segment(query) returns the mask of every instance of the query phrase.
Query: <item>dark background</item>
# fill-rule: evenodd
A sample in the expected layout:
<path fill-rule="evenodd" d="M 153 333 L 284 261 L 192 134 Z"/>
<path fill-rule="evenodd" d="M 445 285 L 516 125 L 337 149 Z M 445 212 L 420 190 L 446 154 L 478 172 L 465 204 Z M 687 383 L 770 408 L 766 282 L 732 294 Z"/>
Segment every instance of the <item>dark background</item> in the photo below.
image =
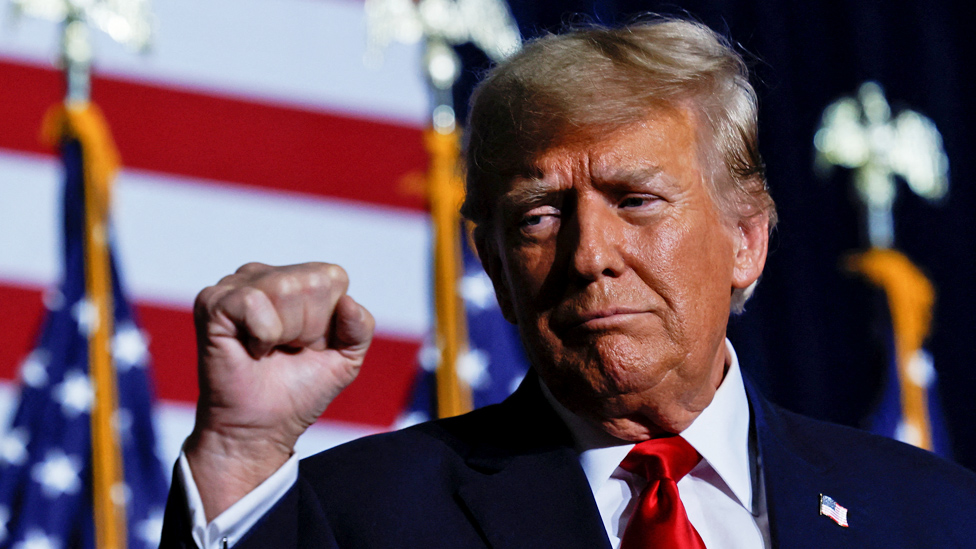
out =
<path fill-rule="evenodd" d="M 613 25 L 649 12 L 695 18 L 730 38 L 748 60 L 760 104 L 760 143 L 781 221 L 774 234 L 763 280 L 743 316 L 733 319 L 729 331 L 745 371 L 773 401 L 801 413 L 859 427 L 878 400 L 888 354 L 887 315 L 883 293 L 842 269 L 843 257 L 866 247 L 862 216 L 852 193 L 850 172 L 836 169 L 828 179 L 815 175 L 813 139 L 824 108 L 839 97 L 854 94 L 861 83 L 870 79 L 882 84 L 894 114 L 909 107 L 933 119 L 941 132 L 950 163 L 950 196 L 939 205 L 930 205 L 899 182 L 899 196 L 894 207 L 896 246 L 929 276 L 937 291 L 932 334 L 926 344 L 938 373 L 938 398 L 942 403 L 954 459 L 976 470 L 976 370 L 971 364 L 976 293 L 972 284 L 976 270 L 976 221 L 970 212 L 976 203 L 972 181 L 976 172 L 973 98 L 976 93 L 976 62 L 971 15 L 961 6 L 947 1 L 897 2 L 854 0 L 783 2 L 752 0 L 665 2 L 607 1 L 510 0 L 511 9 L 525 38 L 587 21 Z M 471 46 L 460 49 L 468 68 L 458 89 L 457 105 L 466 105 L 467 94 L 488 63 Z"/>

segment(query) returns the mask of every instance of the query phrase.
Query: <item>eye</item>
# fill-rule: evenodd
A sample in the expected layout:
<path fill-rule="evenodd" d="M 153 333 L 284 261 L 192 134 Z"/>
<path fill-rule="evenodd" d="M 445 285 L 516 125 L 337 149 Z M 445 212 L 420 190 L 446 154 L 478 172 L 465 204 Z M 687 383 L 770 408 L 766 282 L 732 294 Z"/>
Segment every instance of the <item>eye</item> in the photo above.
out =
<path fill-rule="evenodd" d="M 655 200 L 655 197 L 647 195 L 630 195 L 623 198 L 619 203 L 619 207 L 623 209 L 627 209 L 640 208 L 648 205 Z"/>
<path fill-rule="evenodd" d="M 524 234 L 531 234 L 536 235 L 551 228 L 558 222 L 559 212 L 557 208 L 550 206 L 540 206 L 532 209 L 526 212 L 519 217 L 517 223 L 519 230 Z"/>
<path fill-rule="evenodd" d="M 642 210 L 651 207 L 660 200 L 660 197 L 650 194 L 629 194 L 624 196 L 617 205 L 617 207 L 623 210 Z"/>

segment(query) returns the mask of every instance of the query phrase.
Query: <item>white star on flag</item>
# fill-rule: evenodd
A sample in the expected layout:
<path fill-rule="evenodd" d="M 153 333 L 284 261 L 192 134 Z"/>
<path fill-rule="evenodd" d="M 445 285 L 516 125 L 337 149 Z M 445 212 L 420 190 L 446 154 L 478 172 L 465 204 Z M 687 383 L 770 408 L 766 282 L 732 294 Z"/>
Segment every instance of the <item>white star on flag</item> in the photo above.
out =
<path fill-rule="evenodd" d="M 75 494 L 80 490 L 81 486 L 79 475 L 81 468 L 81 460 L 75 456 L 67 456 L 60 448 L 48 452 L 44 460 L 34 465 L 31 472 L 33 480 L 39 483 L 45 496 L 53 499 L 65 494 Z"/>
<path fill-rule="evenodd" d="M 110 489 L 110 499 L 117 505 L 122 506 L 126 506 L 132 498 L 132 491 L 125 482 L 119 482 L 112 485 Z"/>
<path fill-rule="evenodd" d="M 907 371 L 909 379 L 916 385 L 927 389 L 931 387 L 936 378 L 936 373 L 932 355 L 923 349 L 918 349 L 909 360 Z"/>
<path fill-rule="evenodd" d="M 29 438 L 29 433 L 27 429 L 23 427 L 19 427 L 11 430 L 0 440 L 0 462 L 13 465 L 20 465 L 24 464 L 28 456 L 26 448 Z"/>
<path fill-rule="evenodd" d="M 123 443 L 127 442 L 131 437 L 131 429 L 134 422 L 132 414 L 128 409 L 122 408 L 118 408 L 114 413 L 112 423 L 115 429 Z"/>
<path fill-rule="evenodd" d="M 127 371 L 134 366 L 144 366 L 148 350 L 146 339 L 141 331 L 131 323 L 128 323 L 123 326 L 120 326 L 112 340 L 112 352 L 115 359 L 119 371 L 123 372 Z"/>
<path fill-rule="evenodd" d="M 525 374 L 520 374 L 522 375 L 517 375 L 512 378 L 509 385 L 509 393 L 514 393 L 520 385 L 524 379 Z"/>
<path fill-rule="evenodd" d="M 47 369 L 50 359 L 49 352 L 43 349 L 38 349 L 29 354 L 21 366 L 20 373 L 24 383 L 33 388 L 38 389 L 46 385 L 49 380 Z"/>
<path fill-rule="evenodd" d="M 87 337 L 93 333 L 98 328 L 98 309 L 87 299 L 81 299 L 77 301 L 72 309 L 73 316 L 79 327 L 79 332 Z"/>
<path fill-rule="evenodd" d="M 144 541 L 148 546 L 157 547 L 160 542 L 163 523 L 163 510 L 159 508 L 155 508 L 150 511 L 148 518 L 136 524 L 135 528 L 138 537 Z"/>
<path fill-rule="evenodd" d="M 87 413 L 91 408 L 94 398 L 94 393 L 87 375 L 77 370 L 71 370 L 65 374 L 64 380 L 54 388 L 54 398 L 61 404 L 63 413 L 70 418 L 76 417 L 82 413 Z"/>
<path fill-rule="evenodd" d="M 479 349 L 471 349 L 459 358 L 457 366 L 458 376 L 464 381 L 473 389 L 476 390 L 486 386 L 491 382 L 491 378 L 488 372 L 489 358 L 487 354 Z"/>
<path fill-rule="evenodd" d="M 40 530 L 34 529 L 28 532 L 24 540 L 14 545 L 12 549 L 61 549 L 61 543 L 57 537 L 49 536 Z"/>
<path fill-rule="evenodd" d="M 440 351 L 436 345 L 429 341 L 426 341 L 418 353 L 418 361 L 423 369 L 428 372 L 436 372 L 440 359 Z"/>
<path fill-rule="evenodd" d="M 0 506 L 0 544 L 4 543 L 9 533 L 7 528 L 10 517 L 9 514 L 9 510 L 4 506 Z"/>
<path fill-rule="evenodd" d="M 493 286 L 489 278 L 485 272 L 481 271 L 479 272 L 466 275 L 461 279 L 461 295 L 463 296 L 465 303 L 480 310 L 486 309 L 495 305 L 495 295 Z"/>

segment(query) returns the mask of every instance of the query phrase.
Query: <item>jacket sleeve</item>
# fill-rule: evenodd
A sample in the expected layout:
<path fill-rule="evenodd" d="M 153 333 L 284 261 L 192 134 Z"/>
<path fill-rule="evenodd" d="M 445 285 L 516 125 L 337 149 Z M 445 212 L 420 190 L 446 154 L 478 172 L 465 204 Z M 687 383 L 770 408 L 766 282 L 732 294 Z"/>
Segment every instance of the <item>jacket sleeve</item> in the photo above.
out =
<path fill-rule="evenodd" d="M 320 503 L 308 483 L 300 477 L 295 484 L 247 533 L 233 548 L 238 549 L 264 549 L 271 547 L 286 549 L 310 548 L 339 549 Z M 173 481 L 167 502 L 160 545 L 160 549 L 198 549 L 192 537 L 192 522 L 190 518 L 186 495 L 182 483 Z"/>

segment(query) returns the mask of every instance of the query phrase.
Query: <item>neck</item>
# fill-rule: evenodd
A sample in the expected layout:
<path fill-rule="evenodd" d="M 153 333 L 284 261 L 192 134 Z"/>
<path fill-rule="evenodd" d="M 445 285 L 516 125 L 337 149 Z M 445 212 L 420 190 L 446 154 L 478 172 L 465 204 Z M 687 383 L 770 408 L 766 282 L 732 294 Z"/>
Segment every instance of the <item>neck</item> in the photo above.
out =
<path fill-rule="evenodd" d="M 585 409 L 578 409 L 565 403 L 574 404 L 571 399 L 561 399 L 552 394 L 543 383 L 543 391 L 550 400 L 555 401 L 615 439 L 630 442 L 637 442 L 671 434 L 677 434 L 687 429 L 711 402 L 718 388 L 724 380 L 731 362 L 731 355 L 724 340 L 711 367 L 707 369 L 707 375 L 698 383 L 661 383 L 646 392 L 634 395 L 624 395 L 599 404 L 595 413 Z"/>

